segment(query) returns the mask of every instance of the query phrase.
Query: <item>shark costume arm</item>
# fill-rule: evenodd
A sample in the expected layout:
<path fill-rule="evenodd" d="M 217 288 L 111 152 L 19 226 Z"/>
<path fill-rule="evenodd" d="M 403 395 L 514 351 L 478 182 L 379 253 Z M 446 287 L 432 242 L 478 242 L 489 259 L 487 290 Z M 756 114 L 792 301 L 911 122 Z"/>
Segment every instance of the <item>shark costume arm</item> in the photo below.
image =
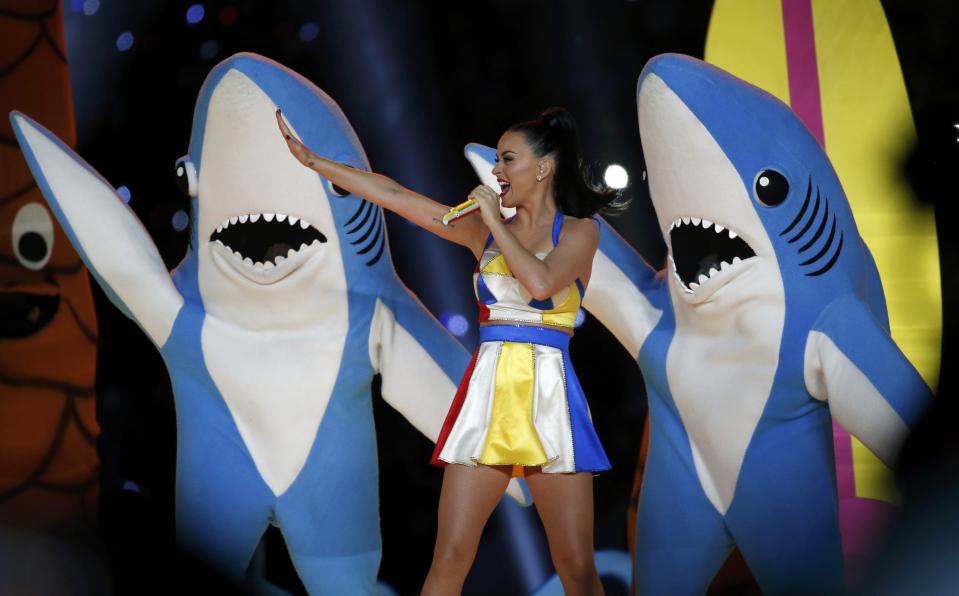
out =
<path fill-rule="evenodd" d="M 861 302 L 848 298 L 835 301 L 824 310 L 807 337 L 804 361 L 804 378 L 808 390 L 816 399 L 827 402 L 835 420 L 860 440 L 887 465 L 893 464 L 910 428 L 914 425 L 932 397 L 931 391 L 915 369 L 899 349 L 886 329 Z"/>
<path fill-rule="evenodd" d="M 649 334 L 659 321 L 663 308 L 663 300 L 669 298 L 662 279 L 657 273 L 606 221 L 596 217 L 600 231 L 599 247 L 594 257 L 589 285 L 582 306 L 596 317 L 609 330 L 634 358 L 638 358 L 640 350 Z"/>
<path fill-rule="evenodd" d="M 374 312 L 369 344 L 370 360 L 382 379 L 381 392 L 383 399 L 403 415 L 415 427 L 435 443 L 438 437 L 459 381 L 469 362 L 470 355 L 407 289 L 403 289 L 392 299 L 390 307 L 378 298 Z M 507 494 L 521 505 L 532 505 L 532 497 L 523 480 L 512 478 L 507 488 Z"/>
<path fill-rule="evenodd" d="M 90 166 L 51 132 L 19 112 L 11 112 L 11 123 L 27 162 L 46 200 L 87 267 L 113 303 L 128 316 L 136 321 L 157 346 L 162 346 L 170 334 L 174 320 L 183 303 L 155 246 L 140 221 L 106 181 Z"/>

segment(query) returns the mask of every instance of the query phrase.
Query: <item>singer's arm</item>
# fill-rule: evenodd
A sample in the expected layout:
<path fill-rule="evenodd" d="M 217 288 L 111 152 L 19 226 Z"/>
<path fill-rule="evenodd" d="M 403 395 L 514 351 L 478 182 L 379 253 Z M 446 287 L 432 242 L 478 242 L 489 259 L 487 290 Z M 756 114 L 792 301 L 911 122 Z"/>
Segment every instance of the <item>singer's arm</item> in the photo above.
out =
<path fill-rule="evenodd" d="M 340 187 L 397 214 L 431 232 L 445 239 L 467 247 L 477 256 L 481 253 L 488 229 L 479 214 L 466 216 L 446 224 L 442 222 L 443 216 L 449 211 L 449 207 L 430 198 L 406 188 L 390 178 L 376 173 L 359 170 L 319 156 L 311 151 L 291 132 L 278 109 L 275 115 L 280 129 L 286 140 L 291 152 L 296 159 Z"/>

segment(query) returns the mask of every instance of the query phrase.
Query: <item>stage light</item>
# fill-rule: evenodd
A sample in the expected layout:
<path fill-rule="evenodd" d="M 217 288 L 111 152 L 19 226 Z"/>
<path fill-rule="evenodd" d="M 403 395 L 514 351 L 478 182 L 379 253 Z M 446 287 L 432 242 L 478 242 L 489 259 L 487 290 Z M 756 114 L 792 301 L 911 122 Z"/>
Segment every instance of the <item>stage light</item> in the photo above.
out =
<path fill-rule="evenodd" d="M 116 41 L 116 46 L 119 52 L 124 52 L 128 50 L 132 47 L 134 41 L 134 37 L 132 33 L 126 31 L 119 35 Z"/>
<path fill-rule="evenodd" d="M 313 22 L 307 22 L 302 25 L 299 30 L 299 38 L 305 42 L 310 42 L 316 39 L 319 33 L 319 26 Z"/>
<path fill-rule="evenodd" d="M 171 218 L 171 224 L 175 231 L 182 232 L 189 226 L 189 217 L 185 211 L 181 209 L 176 211 Z"/>
<path fill-rule="evenodd" d="M 205 10 L 202 4 L 194 4 L 187 9 L 186 16 L 186 20 L 188 24 L 193 25 L 199 23 L 204 18 Z"/>
<path fill-rule="evenodd" d="M 199 50 L 200 57 L 205 60 L 209 60 L 215 57 L 219 51 L 219 46 L 216 40 L 211 39 L 202 43 Z"/>
<path fill-rule="evenodd" d="M 100 0 L 84 0 L 82 7 L 83 13 L 87 16 L 92 16 L 99 10 L 100 6 Z"/>
<path fill-rule="evenodd" d="M 456 313 L 442 313 L 439 318 L 440 322 L 454 335 L 458 337 L 464 336 L 469 330 L 469 322 L 464 316 Z"/>
<path fill-rule="evenodd" d="M 122 185 L 116 188 L 117 193 L 125 203 L 129 203 L 131 199 L 131 191 L 125 185 Z"/>
<path fill-rule="evenodd" d="M 612 189 L 622 189 L 627 186 L 629 179 L 628 173 L 623 167 L 617 164 L 611 164 L 606 169 L 604 175 L 605 184 Z"/>

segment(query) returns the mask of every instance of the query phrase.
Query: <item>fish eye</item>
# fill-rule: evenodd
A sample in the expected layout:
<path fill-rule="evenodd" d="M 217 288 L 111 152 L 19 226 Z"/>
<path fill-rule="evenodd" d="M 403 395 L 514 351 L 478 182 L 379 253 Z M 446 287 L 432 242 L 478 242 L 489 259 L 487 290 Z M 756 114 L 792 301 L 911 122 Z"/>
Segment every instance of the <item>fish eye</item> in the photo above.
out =
<path fill-rule="evenodd" d="M 789 192 L 789 184 L 787 179 L 780 173 L 771 169 L 764 169 L 757 177 L 754 186 L 755 197 L 766 206 L 777 206 L 784 202 Z"/>
<path fill-rule="evenodd" d="M 196 168 L 190 156 L 185 156 L 177 160 L 175 167 L 176 180 L 178 188 L 185 194 L 191 197 L 196 197 L 198 194 L 198 177 Z"/>
<path fill-rule="evenodd" d="M 328 190 L 334 195 L 338 197 L 344 197 L 351 193 L 347 190 L 340 187 L 328 180 L 326 180 L 326 185 Z"/>
<path fill-rule="evenodd" d="M 52 254 L 54 235 L 53 221 L 47 209 L 38 202 L 29 202 L 21 207 L 14 218 L 12 229 L 12 236 L 14 253 L 20 264 L 26 268 L 35 271 L 42 269 L 48 262 Z"/>

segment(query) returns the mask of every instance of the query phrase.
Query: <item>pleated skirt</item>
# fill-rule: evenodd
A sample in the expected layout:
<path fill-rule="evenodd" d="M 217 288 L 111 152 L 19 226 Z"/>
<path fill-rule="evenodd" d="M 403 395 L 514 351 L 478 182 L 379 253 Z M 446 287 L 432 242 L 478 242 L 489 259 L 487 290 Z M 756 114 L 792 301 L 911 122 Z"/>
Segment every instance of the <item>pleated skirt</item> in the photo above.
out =
<path fill-rule="evenodd" d="M 609 469 L 610 465 L 593 426 L 585 397 L 569 359 L 568 346 L 570 336 L 560 331 L 533 326 L 513 325 L 488 325 L 480 328 L 480 344 L 459 386 L 434 451 L 432 463 L 441 466 L 450 463 L 469 465 L 509 465 L 514 467 L 514 476 L 522 476 L 525 467 L 540 466 L 545 473 L 597 472 Z"/>

